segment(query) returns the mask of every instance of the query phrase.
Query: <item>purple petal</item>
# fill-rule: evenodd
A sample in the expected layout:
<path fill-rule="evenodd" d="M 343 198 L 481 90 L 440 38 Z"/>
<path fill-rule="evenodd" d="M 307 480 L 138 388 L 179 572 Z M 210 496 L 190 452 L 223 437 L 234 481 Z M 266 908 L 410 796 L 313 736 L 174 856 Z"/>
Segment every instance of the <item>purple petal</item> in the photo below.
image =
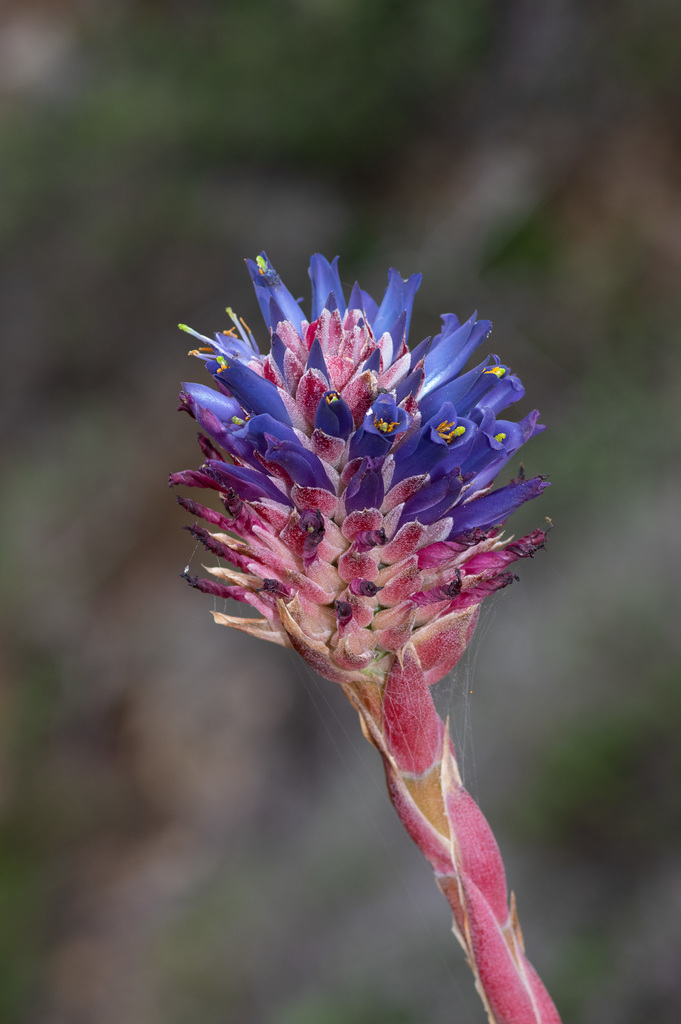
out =
<path fill-rule="evenodd" d="M 332 308 L 327 305 L 329 294 L 333 293 L 336 305 L 342 315 L 347 310 L 337 267 L 338 261 L 337 255 L 331 264 L 323 255 L 317 253 L 312 256 L 308 272 L 312 283 L 312 300 L 311 321 L 317 320 L 323 308 Z"/>
<path fill-rule="evenodd" d="M 452 539 L 473 529 L 486 530 L 502 524 L 511 514 L 525 502 L 539 496 L 549 483 L 541 477 L 536 477 L 529 480 L 516 482 L 484 496 L 457 507 L 452 511 L 453 523 L 449 537 Z"/>

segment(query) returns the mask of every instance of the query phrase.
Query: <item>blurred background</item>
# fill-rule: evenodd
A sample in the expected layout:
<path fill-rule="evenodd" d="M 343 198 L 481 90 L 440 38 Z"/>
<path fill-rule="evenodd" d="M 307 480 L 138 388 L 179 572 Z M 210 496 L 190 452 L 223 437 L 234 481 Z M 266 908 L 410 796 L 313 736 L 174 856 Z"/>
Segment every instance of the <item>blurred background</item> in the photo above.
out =
<path fill-rule="evenodd" d="M 372 0 L 192 0 L 5 0 L 0 13 L 0 225 L 3 460 L 0 735 L 0 1020 L 20 1024 L 482 1024 L 484 1017 L 429 869 L 403 833 L 388 802 L 378 760 L 334 685 L 314 678 L 294 656 L 211 624 L 211 599 L 187 588 L 178 573 L 203 561 L 166 486 L 167 472 L 200 464 L 194 429 L 175 409 L 179 380 L 201 378 L 178 321 L 207 333 L 224 327 L 230 303 L 265 337 L 242 259 L 265 249 L 294 294 L 309 297 L 308 254 L 340 254 L 342 279 L 382 294 L 388 266 L 423 274 L 411 340 L 436 332 L 441 312 L 492 318 L 493 349 L 522 376 L 528 395 L 518 414 L 538 406 L 550 429 L 523 452 L 527 471 L 549 473 L 554 486 L 515 518 L 516 534 L 554 519 L 548 551 L 520 567 L 521 581 L 494 599 L 468 663 L 438 689 L 440 702 L 454 716 L 465 780 L 495 827 L 518 898 L 526 945 L 568 1024 L 677 1024 L 681 1016 L 681 646 L 678 622 L 681 256 L 681 8 L 671 0 Z"/>

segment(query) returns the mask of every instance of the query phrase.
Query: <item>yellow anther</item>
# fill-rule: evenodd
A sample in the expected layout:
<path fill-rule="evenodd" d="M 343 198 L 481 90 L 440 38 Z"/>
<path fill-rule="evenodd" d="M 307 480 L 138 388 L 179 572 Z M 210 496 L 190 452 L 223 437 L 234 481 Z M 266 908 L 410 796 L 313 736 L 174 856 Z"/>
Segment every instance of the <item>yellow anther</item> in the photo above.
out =
<path fill-rule="evenodd" d="M 399 421 L 389 422 L 382 419 L 384 418 L 380 418 L 374 417 L 374 427 L 380 431 L 384 433 L 390 433 L 393 429 L 399 425 Z"/>
<path fill-rule="evenodd" d="M 504 441 L 507 437 L 507 433 L 501 432 L 494 436 L 495 440 L 500 443 Z"/>
<path fill-rule="evenodd" d="M 198 349 L 192 349 L 194 350 L 189 350 L 187 354 L 189 356 L 193 356 L 200 357 L 200 350 Z"/>
<path fill-rule="evenodd" d="M 333 391 L 326 395 L 326 400 L 329 405 L 335 402 L 340 400 L 340 395 L 337 391 Z"/>
<path fill-rule="evenodd" d="M 449 444 L 456 437 L 462 436 L 465 432 L 466 428 L 462 425 L 455 427 L 454 422 L 444 421 L 435 429 L 439 436 Z"/>
<path fill-rule="evenodd" d="M 252 333 L 251 330 L 245 321 L 241 316 L 239 316 L 239 320 L 242 325 L 246 331 L 250 334 Z"/>
<path fill-rule="evenodd" d="M 259 271 L 261 275 L 266 273 L 268 269 L 267 264 L 265 260 L 262 256 L 257 256 L 255 261 Z"/>
<path fill-rule="evenodd" d="M 503 377 L 506 373 L 506 369 L 501 366 L 496 366 L 484 370 L 483 373 L 487 373 L 492 374 L 499 378 Z"/>
<path fill-rule="evenodd" d="M 245 424 L 246 420 L 243 419 L 235 415 L 231 418 L 231 422 L 235 424 L 240 426 Z"/>
<path fill-rule="evenodd" d="M 222 331 L 221 333 L 226 336 L 236 339 L 237 337 L 236 333 L 234 328 L 230 328 L 232 329 Z"/>

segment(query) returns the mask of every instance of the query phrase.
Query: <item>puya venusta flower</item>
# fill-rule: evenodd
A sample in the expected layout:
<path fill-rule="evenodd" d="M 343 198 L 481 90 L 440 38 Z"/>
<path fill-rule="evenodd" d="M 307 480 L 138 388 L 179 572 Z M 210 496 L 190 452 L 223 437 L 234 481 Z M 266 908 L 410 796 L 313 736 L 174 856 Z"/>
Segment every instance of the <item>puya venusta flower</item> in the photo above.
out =
<path fill-rule="evenodd" d="M 494 355 L 487 355 L 470 370 L 466 366 L 491 333 L 490 321 L 444 315 L 440 332 L 410 350 L 406 341 L 420 274 L 404 279 L 393 268 L 380 306 L 355 283 L 346 302 L 337 266 L 318 254 L 311 258 L 312 306 L 309 320 L 264 253 L 247 264 L 269 335 L 267 351 L 262 353 L 250 328 L 228 307 L 231 325 L 194 349 L 214 384 L 184 383 L 179 406 L 197 420 L 204 461 L 200 468 L 171 474 L 170 483 L 216 491 L 224 509 L 219 511 L 182 496 L 177 501 L 212 529 L 195 523 L 189 530 L 214 554 L 229 564 L 210 567 L 211 578 L 184 577 L 200 591 L 252 604 L 259 618 L 212 612 L 216 621 L 277 644 L 295 648 L 319 674 L 340 685 L 358 712 L 364 733 L 383 757 L 390 796 L 403 823 L 430 862 L 454 913 L 454 930 L 466 952 L 490 1020 L 496 1024 L 556 1024 L 556 1009 L 525 956 L 513 898 L 509 907 L 503 864 L 489 826 L 462 784 L 448 727 L 435 710 L 429 689 L 456 665 L 472 637 L 483 600 L 515 579 L 509 565 L 543 548 L 546 532 L 538 529 L 518 540 L 506 539 L 500 529 L 510 515 L 549 486 L 544 478 L 519 475 L 497 488 L 495 481 L 524 443 L 544 429 L 535 410 L 516 422 L 501 415 L 525 395 L 520 379 Z"/>

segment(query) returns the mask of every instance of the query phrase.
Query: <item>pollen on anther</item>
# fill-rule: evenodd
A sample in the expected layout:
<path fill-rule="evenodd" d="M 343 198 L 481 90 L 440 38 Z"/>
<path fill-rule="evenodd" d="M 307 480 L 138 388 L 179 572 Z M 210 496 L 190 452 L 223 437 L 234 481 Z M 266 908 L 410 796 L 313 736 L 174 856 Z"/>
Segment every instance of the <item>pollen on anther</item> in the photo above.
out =
<path fill-rule="evenodd" d="M 382 418 L 374 417 L 374 427 L 378 430 L 384 433 L 389 433 L 400 424 L 396 421 L 387 422 Z"/>
<path fill-rule="evenodd" d="M 466 428 L 462 425 L 455 427 L 453 422 L 444 421 L 436 427 L 436 431 L 443 440 L 448 444 L 456 437 L 462 436 L 465 432 Z"/>

